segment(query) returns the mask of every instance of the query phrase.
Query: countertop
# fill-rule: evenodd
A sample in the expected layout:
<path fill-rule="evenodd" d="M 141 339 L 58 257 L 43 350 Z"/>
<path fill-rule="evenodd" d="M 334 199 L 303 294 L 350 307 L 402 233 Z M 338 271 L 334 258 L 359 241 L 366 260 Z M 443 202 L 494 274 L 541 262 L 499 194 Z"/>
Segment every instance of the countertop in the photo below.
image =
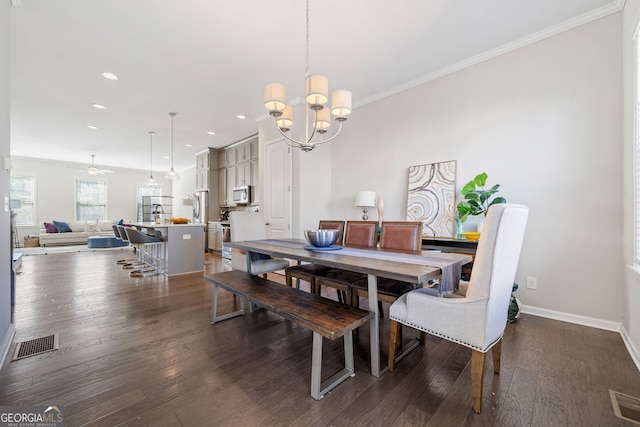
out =
<path fill-rule="evenodd" d="M 161 224 L 157 224 L 154 222 L 140 222 L 138 223 L 132 223 L 132 225 L 147 228 L 162 228 L 185 227 L 204 227 L 207 225 L 203 223 L 197 223 L 177 224 L 165 223 Z"/>

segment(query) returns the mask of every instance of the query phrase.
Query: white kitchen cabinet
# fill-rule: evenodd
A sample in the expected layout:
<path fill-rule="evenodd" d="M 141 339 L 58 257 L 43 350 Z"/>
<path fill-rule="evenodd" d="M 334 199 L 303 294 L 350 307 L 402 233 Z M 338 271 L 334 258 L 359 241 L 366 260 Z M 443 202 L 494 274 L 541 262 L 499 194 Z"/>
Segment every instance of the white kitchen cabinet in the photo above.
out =
<path fill-rule="evenodd" d="M 251 160 L 258 160 L 259 156 L 259 142 L 257 136 L 254 140 L 250 141 L 251 155 Z"/>

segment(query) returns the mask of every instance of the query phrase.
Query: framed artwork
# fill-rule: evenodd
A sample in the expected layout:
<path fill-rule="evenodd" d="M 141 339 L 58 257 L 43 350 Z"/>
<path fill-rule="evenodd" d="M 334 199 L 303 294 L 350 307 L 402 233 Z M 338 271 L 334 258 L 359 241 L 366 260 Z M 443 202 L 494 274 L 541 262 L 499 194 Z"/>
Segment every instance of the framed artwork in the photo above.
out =
<path fill-rule="evenodd" d="M 407 221 L 422 221 L 422 236 L 453 237 L 455 224 L 455 194 L 457 161 L 451 161 L 413 166 L 408 168 Z"/>

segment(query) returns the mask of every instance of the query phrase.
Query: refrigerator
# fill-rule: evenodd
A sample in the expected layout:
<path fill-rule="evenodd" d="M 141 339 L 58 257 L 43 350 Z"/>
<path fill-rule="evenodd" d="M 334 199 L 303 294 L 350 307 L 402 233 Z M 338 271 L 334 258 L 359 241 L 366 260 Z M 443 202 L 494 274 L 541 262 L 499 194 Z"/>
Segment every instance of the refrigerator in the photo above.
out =
<path fill-rule="evenodd" d="M 206 252 L 208 245 L 207 239 L 208 235 L 207 225 L 208 219 L 208 198 L 209 196 L 208 191 L 195 192 L 192 198 L 193 218 L 193 223 L 203 224 L 205 228 L 205 232 L 204 234 L 205 238 L 203 251 Z"/>

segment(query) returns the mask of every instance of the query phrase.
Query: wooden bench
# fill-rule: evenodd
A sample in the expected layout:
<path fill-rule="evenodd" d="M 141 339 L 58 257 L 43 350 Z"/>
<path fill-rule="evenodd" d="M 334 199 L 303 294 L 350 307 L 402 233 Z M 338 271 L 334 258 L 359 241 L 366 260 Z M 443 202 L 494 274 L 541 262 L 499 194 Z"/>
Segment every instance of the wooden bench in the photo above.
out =
<path fill-rule="evenodd" d="M 280 284 L 276 282 L 238 270 L 224 272 L 205 276 L 213 285 L 211 324 L 244 314 L 245 298 L 313 332 L 312 368 L 311 373 L 311 396 L 318 401 L 330 390 L 346 379 L 355 375 L 354 370 L 353 342 L 352 331 L 366 323 L 373 317 L 373 313 L 346 305 Z M 322 337 L 333 340 L 344 336 L 345 367 L 322 383 L 321 375 L 322 353 Z M 220 287 L 240 297 L 240 310 L 220 316 L 217 315 L 217 305 L 218 291 Z"/>

